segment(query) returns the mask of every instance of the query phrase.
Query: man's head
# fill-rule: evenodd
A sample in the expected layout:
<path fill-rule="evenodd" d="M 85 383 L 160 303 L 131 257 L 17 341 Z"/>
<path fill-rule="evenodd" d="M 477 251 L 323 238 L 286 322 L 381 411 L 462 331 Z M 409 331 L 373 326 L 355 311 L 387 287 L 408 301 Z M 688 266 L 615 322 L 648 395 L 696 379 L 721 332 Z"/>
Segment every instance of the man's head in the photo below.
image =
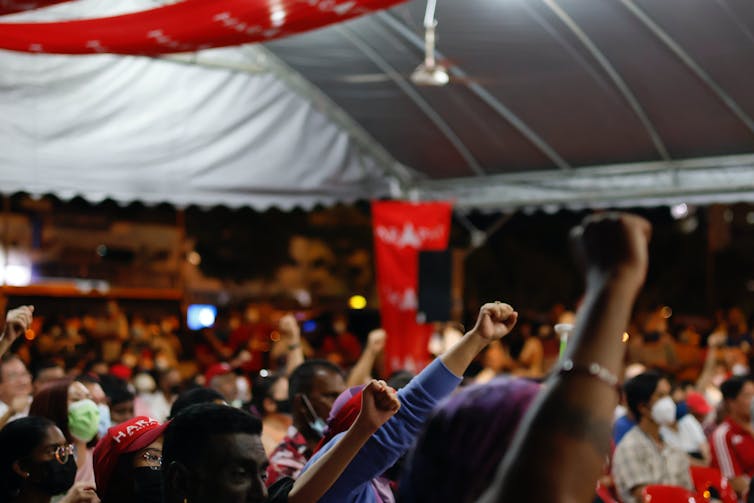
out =
<path fill-rule="evenodd" d="M 238 398 L 238 389 L 236 376 L 229 364 L 223 362 L 214 364 L 206 371 L 205 376 L 206 386 L 219 392 L 229 404 Z"/>
<path fill-rule="evenodd" d="M 100 383 L 106 395 L 110 411 L 112 425 L 117 425 L 133 419 L 135 415 L 134 401 L 135 397 L 133 392 L 130 391 L 126 382 L 112 375 L 104 374 L 100 376 Z"/>
<path fill-rule="evenodd" d="M 32 391 L 32 383 L 31 376 L 23 362 L 16 356 L 12 355 L 7 355 L 0 359 L 0 401 L 9 404 L 16 398 L 31 395 Z"/>
<path fill-rule="evenodd" d="M 750 406 L 754 397 L 754 384 L 749 376 L 734 376 L 723 382 L 720 386 L 720 390 L 722 394 L 727 412 L 731 418 L 738 422 L 748 425 L 751 418 Z"/>
<path fill-rule="evenodd" d="M 259 419 L 241 410 L 222 405 L 207 403 L 188 407 L 176 416 L 165 431 L 163 447 L 163 470 L 164 502 L 175 503 L 187 500 L 193 503 L 263 503 L 267 497 L 265 482 L 268 463 L 260 437 L 262 425 Z"/>
<path fill-rule="evenodd" d="M 33 386 L 33 390 L 35 394 L 48 383 L 55 380 L 65 378 L 65 371 L 62 365 L 52 359 L 47 361 L 44 361 L 37 365 L 34 371 Z"/>
<path fill-rule="evenodd" d="M 309 360 L 297 367 L 289 377 L 289 398 L 292 408 L 294 426 L 309 440 L 314 442 L 318 441 L 322 434 L 314 423 L 324 424 L 336 399 L 347 388 L 341 371 L 338 367 L 325 360 Z"/>
<path fill-rule="evenodd" d="M 649 422 L 658 425 L 668 425 L 673 423 L 675 419 L 675 404 L 670 396 L 671 386 L 667 379 L 655 372 L 646 372 L 633 377 L 624 384 L 624 390 L 628 407 L 638 424 Z"/>
<path fill-rule="evenodd" d="M 181 373 L 176 369 L 166 369 L 159 372 L 157 382 L 159 389 L 167 396 L 174 396 L 179 394 L 181 390 Z"/>

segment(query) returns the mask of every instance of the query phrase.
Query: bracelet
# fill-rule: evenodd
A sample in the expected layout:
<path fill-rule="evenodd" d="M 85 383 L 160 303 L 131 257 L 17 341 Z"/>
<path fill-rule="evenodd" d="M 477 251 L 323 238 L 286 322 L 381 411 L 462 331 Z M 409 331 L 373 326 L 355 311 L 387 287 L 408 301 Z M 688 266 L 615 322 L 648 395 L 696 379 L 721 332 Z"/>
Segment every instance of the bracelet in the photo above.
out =
<path fill-rule="evenodd" d="M 578 374 L 595 378 L 613 388 L 621 395 L 621 388 L 618 377 L 606 368 L 595 362 L 588 364 L 578 364 L 569 359 L 564 360 L 558 373 L 561 375 L 568 374 Z"/>

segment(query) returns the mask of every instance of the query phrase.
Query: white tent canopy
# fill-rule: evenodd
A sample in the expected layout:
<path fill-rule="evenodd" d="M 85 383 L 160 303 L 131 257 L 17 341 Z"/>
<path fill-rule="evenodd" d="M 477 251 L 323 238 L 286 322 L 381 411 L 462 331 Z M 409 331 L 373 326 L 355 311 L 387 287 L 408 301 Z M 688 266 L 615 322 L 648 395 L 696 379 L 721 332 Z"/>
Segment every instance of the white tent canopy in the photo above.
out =
<path fill-rule="evenodd" d="M 596 4 L 590 0 L 472 0 L 458 2 L 438 1 L 440 48 L 454 80 L 444 88 L 419 88 L 407 78 L 421 59 L 423 1 L 414 1 L 387 12 L 262 46 L 246 46 L 162 59 L 114 56 L 54 56 L 0 52 L 0 190 L 131 202 L 292 208 L 388 196 L 454 199 L 461 208 L 513 209 L 667 204 L 671 202 L 754 201 L 754 4 L 743 0 L 673 0 L 665 2 L 618 0 Z M 107 15 L 152 7 L 149 1 L 81 0 L 3 18 L 18 20 L 50 20 Z"/>

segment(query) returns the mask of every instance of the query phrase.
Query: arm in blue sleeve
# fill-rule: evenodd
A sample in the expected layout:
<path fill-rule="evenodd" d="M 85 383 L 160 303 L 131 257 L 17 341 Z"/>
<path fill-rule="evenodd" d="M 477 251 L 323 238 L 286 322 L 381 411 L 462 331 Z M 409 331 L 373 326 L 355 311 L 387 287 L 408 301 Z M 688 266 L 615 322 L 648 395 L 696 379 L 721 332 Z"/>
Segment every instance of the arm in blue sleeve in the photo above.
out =
<path fill-rule="evenodd" d="M 397 414 L 389 420 L 371 437 L 320 502 L 344 502 L 353 491 L 381 474 L 389 468 L 411 447 L 427 417 L 437 403 L 451 393 L 462 380 L 450 372 L 440 359 L 436 359 L 418 375 L 404 388 L 398 391 L 401 407 Z M 306 469 L 337 442 L 343 434 L 339 434 L 330 441 L 307 463 Z"/>

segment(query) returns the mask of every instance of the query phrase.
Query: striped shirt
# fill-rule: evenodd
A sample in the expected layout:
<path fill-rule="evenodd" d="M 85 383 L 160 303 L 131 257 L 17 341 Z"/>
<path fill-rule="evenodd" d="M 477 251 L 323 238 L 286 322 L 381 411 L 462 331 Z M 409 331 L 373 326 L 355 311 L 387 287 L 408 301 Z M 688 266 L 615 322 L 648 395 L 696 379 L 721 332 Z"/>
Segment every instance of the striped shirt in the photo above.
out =
<path fill-rule="evenodd" d="M 730 418 L 726 418 L 712 433 L 710 442 L 712 449 L 712 466 L 718 468 L 726 478 L 733 478 L 744 474 L 750 476 L 754 476 L 754 437 L 749 429 L 742 427 Z"/>

